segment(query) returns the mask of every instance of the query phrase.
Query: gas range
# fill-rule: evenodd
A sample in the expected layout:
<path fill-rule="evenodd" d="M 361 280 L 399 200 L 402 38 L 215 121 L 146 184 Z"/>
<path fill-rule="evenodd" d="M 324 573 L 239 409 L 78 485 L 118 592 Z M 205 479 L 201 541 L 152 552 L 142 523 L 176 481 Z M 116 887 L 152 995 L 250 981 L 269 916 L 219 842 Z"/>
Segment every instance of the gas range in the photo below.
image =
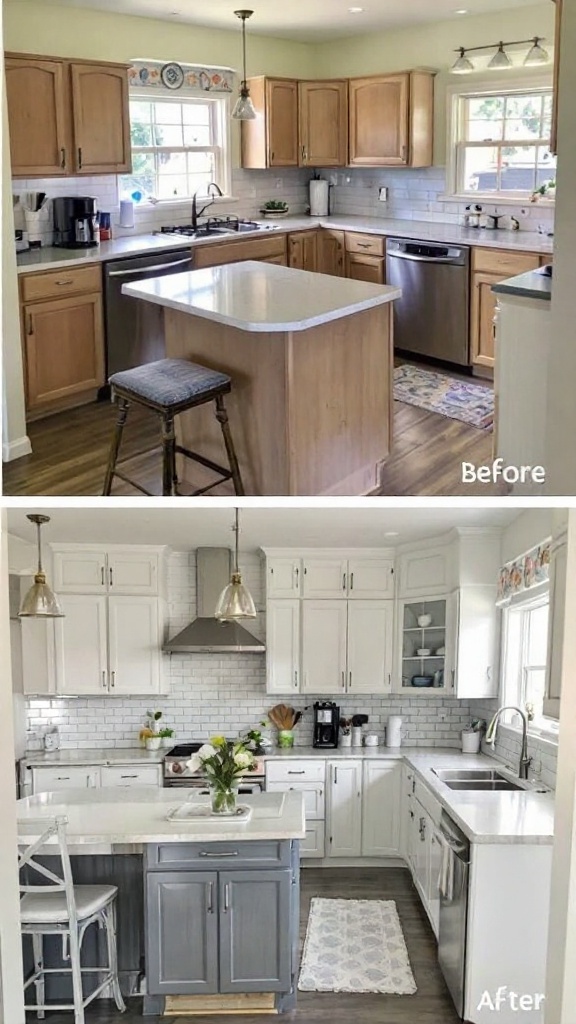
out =
<path fill-rule="evenodd" d="M 163 787 L 181 787 L 206 789 L 207 784 L 205 776 L 192 773 L 186 763 L 193 754 L 197 752 L 206 740 L 177 745 L 170 749 L 163 759 Z M 263 758 L 257 758 L 254 768 L 243 776 L 239 788 L 239 792 L 257 792 L 264 789 L 265 770 Z"/>
<path fill-rule="evenodd" d="M 195 228 L 193 224 L 185 225 L 166 225 L 161 227 L 160 233 L 180 235 L 196 238 L 222 234 L 239 233 L 246 233 L 263 230 L 278 230 L 278 225 L 264 224 L 255 221 L 239 218 L 235 216 L 228 216 L 224 218 L 208 218 L 204 224 Z"/>

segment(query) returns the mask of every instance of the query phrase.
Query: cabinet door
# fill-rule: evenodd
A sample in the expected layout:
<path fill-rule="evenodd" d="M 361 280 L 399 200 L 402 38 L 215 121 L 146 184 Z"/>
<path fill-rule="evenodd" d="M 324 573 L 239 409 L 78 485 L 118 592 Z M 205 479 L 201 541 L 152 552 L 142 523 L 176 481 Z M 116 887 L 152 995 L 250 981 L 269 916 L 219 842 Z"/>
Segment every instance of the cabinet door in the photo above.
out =
<path fill-rule="evenodd" d="M 469 699 L 498 697 L 499 691 L 496 642 L 497 626 L 499 612 L 496 607 L 497 587 L 493 586 L 469 586 L 460 588 L 458 592 L 458 615 L 455 676 L 456 697 Z"/>
<path fill-rule="evenodd" d="M 70 67 L 73 115 L 75 172 L 83 174 L 130 173 L 132 169 L 129 113 L 127 68 L 74 62 Z"/>
<path fill-rule="evenodd" d="M 297 598 L 300 594 L 301 568 L 301 562 L 300 558 L 282 557 L 266 559 L 266 593 L 268 598 L 277 598 L 284 599 Z"/>
<path fill-rule="evenodd" d="M 394 568 L 392 559 L 365 558 L 367 559 L 348 559 L 348 566 L 349 575 L 348 580 L 348 599 L 355 600 L 386 598 L 392 598 L 394 594 Z"/>
<path fill-rule="evenodd" d="M 362 798 L 362 855 L 376 857 L 399 853 L 400 831 L 400 783 L 402 771 L 401 764 L 366 761 L 363 765 Z"/>
<path fill-rule="evenodd" d="M 345 249 L 344 232 L 331 229 L 321 228 L 317 233 L 317 272 L 334 276 L 345 277 Z"/>
<path fill-rule="evenodd" d="M 475 273 L 473 279 L 471 302 L 471 355 L 473 365 L 483 367 L 493 368 L 495 363 L 495 318 L 497 306 L 497 297 L 492 291 L 492 286 L 502 280 L 499 274 Z"/>
<path fill-rule="evenodd" d="M 347 857 L 360 856 L 362 843 L 361 831 L 362 761 L 347 760 L 328 762 L 329 780 L 327 825 L 328 855 L 334 857 Z"/>
<path fill-rule="evenodd" d="M 94 551 L 79 551 L 69 552 L 55 551 L 53 555 L 53 568 L 54 588 L 57 593 L 101 594 L 106 592 L 106 553 L 103 549 Z"/>
<path fill-rule="evenodd" d="M 362 166 L 395 165 L 406 165 L 409 159 L 408 146 L 409 112 L 409 76 L 405 74 L 359 79 L 352 79 L 349 84 L 350 120 L 350 145 L 349 164 Z"/>
<path fill-rule="evenodd" d="M 159 610 L 158 599 L 137 597 L 109 597 L 109 642 L 110 694 L 156 694 L 161 692 Z"/>
<path fill-rule="evenodd" d="M 399 591 L 398 596 L 402 598 L 423 597 L 451 590 L 450 561 L 451 555 L 450 548 L 446 547 L 431 547 L 401 554 L 398 562 Z"/>
<path fill-rule="evenodd" d="M 346 599 L 348 583 L 348 564 L 346 558 L 327 558 L 323 559 L 303 558 L 303 588 L 302 593 L 305 598 L 335 598 Z"/>
<path fill-rule="evenodd" d="M 62 595 L 61 606 L 65 617 L 55 620 L 56 689 L 59 694 L 82 695 L 88 694 L 99 695 L 108 694 L 107 623 L 107 599 L 103 596 L 75 595 Z"/>
<path fill-rule="evenodd" d="M 68 766 L 40 768 L 32 768 L 32 791 L 34 795 L 39 793 L 59 791 L 70 789 L 98 788 L 100 784 L 100 769 L 96 767 Z"/>
<path fill-rule="evenodd" d="M 567 543 L 561 543 L 553 548 L 551 556 L 550 577 L 550 598 L 548 628 L 548 641 L 546 675 L 546 688 L 544 702 L 544 714 L 558 720 L 560 716 L 560 708 L 562 673 L 562 662 L 564 638 L 565 603 L 567 583 Z"/>
<path fill-rule="evenodd" d="M 325 854 L 325 825 L 324 821 L 311 821 L 306 823 L 306 836 L 304 840 L 300 841 L 300 851 L 301 857 L 312 858 L 323 858 Z"/>
<path fill-rule="evenodd" d="M 101 295 L 93 294 L 31 304 L 23 307 L 23 320 L 27 407 L 32 410 L 98 388 L 104 381 L 103 337 Z"/>
<path fill-rule="evenodd" d="M 146 968 L 147 990 L 151 995 L 174 994 L 205 994 L 218 992 L 218 874 L 210 872 L 148 872 L 146 876 Z"/>
<path fill-rule="evenodd" d="M 317 268 L 317 231 L 292 232 L 288 237 L 288 264 L 291 268 L 309 271 L 310 272 L 316 272 Z"/>
<path fill-rule="evenodd" d="M 63 176 L 69 172 L 70 150 L 67 120 L 67 94 L 66 65 L 61 62 L 47 60 L 7 57 L 5 65 L 6 95 L 7 99 L 12 175 L 21 177 L 50 176 Z"/>
<path fill-rule="evenodd" d="M 162 786 L 161 769 L 159 765 L 123 765 L 121 766 L 103 766 L 100 770 L 100 783 L 103 788 L 131 788 L 141 786 Z"/>
<path fill-rule="evenodd" d="M 299 82 L 299 91 L 300 160 L 303 166 L 318 167 L 336 167 L 346 165 L 348 154 L 348 85 L 346 80 L 333 81 Z"/>
<path fill-rule="evenodd" d="M 302 661 L 303 691 L 315 694 L 332 694 L 344 691 L 346 682 L 346 649 L 347 603 L 332 601 L 304 601 L 302 608 Z"/>
<path fill-rule="evenodd" d="M 351 253 L 347 253 L 347 272 L 346 276 L 354 280 L 358 280 L 376 284 L 385 284 L 385 276 L 386 270 L 385 259 L 381 257 Z"/>
<path fill-rule="evenodd" d="M 292 969 L 291 954 L 291 918 L 290 905 L 292 873 L 290 869 L 278 870 L 219 872 L 220 940 L 220 993 L 286 991 L 290 990 Z"/>
<path fill-rule="evenodd" d="M 303 794 L 306 821 L 323 820 L 325 816 L 324 783 L 300 782 L 286 782 L 267 782 L 266 787 L 266 792 L 278 792 L 297 791 Z"/>
<path fill-rule="evenodd" d="M 125 552 L 108 552 L 108 586 L 111 594 L 125 594 L 147 596 L 158 594 L 158 555 L 153 553 L 125 551 Z"/>
<path fill-rule="evenodd" d="M 268 158 L 268 165 L 272 167 L 277 166 L 298 166 L 298 83 L 294 81 L 269 79 L 266 83 L 266 123 Z"/>
<path fill-rule="evenodd" d="M 349 601 L 348 609 L 347 694 L 365 694 L 390 693 L 391 687 L 394 602 L 390 601 Z"/>
<path fill-rule="evenodd" d="M 414 881 L 424 902 L 428 908 L 429 886 L 429 838 L 432 832 L 433 823 L 420 803 L 415 800 L 414 805 L 415 818 L 413 843 L 414 847 Z"/>
<path fill-rule="evenodd" d="M 266 683 L 267 693 L 287 694 L 300 691 L 300 603 L 297 599 L 285 601 L 271 601 L 267 602 L 266 661 L 267 672 Z"/>

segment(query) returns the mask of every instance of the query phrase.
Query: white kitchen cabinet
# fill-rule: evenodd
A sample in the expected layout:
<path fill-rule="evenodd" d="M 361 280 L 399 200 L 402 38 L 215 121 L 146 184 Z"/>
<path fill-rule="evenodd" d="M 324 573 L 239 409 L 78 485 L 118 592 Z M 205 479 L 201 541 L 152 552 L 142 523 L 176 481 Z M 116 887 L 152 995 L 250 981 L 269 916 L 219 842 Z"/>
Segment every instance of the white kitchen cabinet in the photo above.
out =
<path fill-rule="evenodd" d="M 453 589 L 453 551 L 450 544 L 440 545 L 431 545 L 414 549 L 400 552 L 397 563 L 398 585 L 398 597 L 405 599 L 435 595 Z"/>
<path fill-rule="evenodd" d="M 357 857 L 361 855 L 362 841 L 362 761 L 343 759 L 336 761 L 328 761 L 328 810 L 327 814 L 328 826 L 327 830 L 328 846 L 327 854 L 331 857 Z"/>
<path fill-rule="evenodd" d="M 81 766 L 55 767 L 41 767 L 32 769 L 32 790 L 33 794 L 58 791 L 76 788 L 97 788 L 100 783 L 100 769 L 96 766 Z"/>
<path fill-rule="evenodd" d="M 101 594 L 106 592 L 107 587 L 106 564 L 106 551 L 102 549 L 89 549 L 78 548 L 71 551 L 59 550 L 52 545 L 53 555 L 53 571 L 54 589 L 57 594 Z"/>
<path fill-rule="evenodd" d="M 78 696 L 85 695 L 106 695 L 108 690 L 107 609 L 107 600 L 105 596 L 64 594 L 60 599 L 64 618 L 55 619 L 55 642 L 56 690 L 58 694 Z"/>
<path fill-rule="evenodd" d="M 300 626 L 301 602 L 297 600 L 272 600 L 267 602 L 266 633 L 266 687 L 267 693 L 287 694 L 291 692 L 299 692 L 301 679 L 300 662 Z"/>
<path fill-rule="evenodd" d="M 356 558 L 348 560 L 348 598 L 354 600 L 393 598 L 394 594 L 394 564 L 392 558 Z"/>
<path fill-rule="evenodd" d="M 363 762 L 362 793 L 362 844 L 361 851 L 363 856 L 374 857 L 397 855 L 399 851 L 400 839 L 400 787 L 402 768 L 400 763 L 371 761 Z"/>
<path fill-rule="evenodd" d="M 348 563 L 346 558 L 321 558 L 303 557 L 303 597 L 313 599 L 345 599 L 347 594 L 347 579 Z"/>
<path fill-rule="evenodd" d="M 158 603 L 157 598 L 114 596 L 109 599 L 108 608 L 109 648 L 109 684 L 111 694 L 157 694 L 161 689 L 160 638 Z"/>
<path fill-rule="evenodd" d="M 112 593 L 139 596 L 155 596 L 159 590 L 159 550 L 133 547 L 102 547 L 86 545 L 64 545 L 52 544 L 51 548 L 53 556 L 54 589 L 59 594 L 73 593 L 86 594 Z"/>
<path fill-rule="evenodd" d="M 313 599 L 343 599 L 360 600 L 368 598 L 380 599 L 394 596 L 394 566 L 392 557 L 383 558 L 375 555 L 363 557 L 357 556 L 353 558 L 335 557 L 319 557 L 315 558 L 307 556 L 303 557 L 303 597 Z"/>
<path fill-rule="evenodd" d="M 286 599 L 299 598 L 301 591 L 302 564 L 300 557 L 278 557 L 268 559 L 266 565 L 266 590 L 268 599 Z"/>
<path fill-rule="evenodd" d="M 27 695 L 52 694 L 56 693 L 55 652 L 55 637 L 54 624 L 56 620 L 44 620 L 36 618 L 23 618 L 14 623 L 16 629 L 20 630 L 21 665 L 22 681 L 22 692 Z"/>
<path fill-rule="evenodd" d="M 348 606 L 347 639 L 347 666 L 346 689 L 348 694 L 366 694 L 389 693 L 391 689 L 394 608 L 392 601 L 349 601 Z"/>
<path fill-rule="evenodd" d="M 109 550 L 107 559 L 108 577 L 108 586 L 110 594 L 141 596 L 154 596 L 158 594 L 158 587 L 159 555 L 153 552 L 143 552 L 131 550 Z"/>
<path fill-rule="evenodd" d="M 567 539 L 565 533 L 559 538 L 554 540 L 551 549 L 550 578 L 550 594 L 546 675 L 546 685 L 544 703 L 544 715 L 558 720 L 560 716 L 561 686 L 562 680 L 562 662 L 564 638 L 565 602 L 567 582 Z"/>
<path fill-rule="evenodd" d="M 454 661 L 450 668 L 450 674 L 454 668 L 454 695 L 460 699 L 468 698 L 472 699 L 497 697 L 499 693 L 499 683 L 497 653 L 497 626 L 499 613 L 496 605 L 497 587 L 493 586 L 470 586 L 461 588 L 455 593 L 456 613 L 456 626 L 454 652 Z"/>
<path fill-rule="evenodd" d="M 311 782 L 287 781 L 285 782 L 267 782 L 266 787 L 266 792 L 280 792 L 297 791 L 303 794 L 306 822 L 312 821 L 324 820 L 325 816 L 325 809 L 324 782 Z"/>
<path fill-rule="evenodd" d="M 162 771 L 160 765 L 115 765 L 113 766 L 102 766 L 100 770 L 100 785 L 104 788 L 131 788 L 141 786 L 162 786 Z"/>
<path fill-rule="evenodd" d="M 449 603 L 446 596 L 417 600 L 401 600 L 398 604 L 398 630 L 396 668 L 394 674 L 394 691 L 413 696 L 442 696 L 451 691 L 452 675 L 447 663 L 453 639 L 450 632 Z M 418 686 L 413 681 L 414 677 L 427 677 L 434 681 L 428 686 Z M 421 626 L 422 616 L 426 616 L 429 621 L 427 626 Z M 428 651 L 423 656 L 420 651 Z"/>
<path fill-rule="evenodd" d="M 332 694 L 346 691 L 346 651 L 347 603 L 326 600 L 318 601 L 303 601 L 302 610 L 302 691 L 317 694 Z"/>
<path fill-rule="evenodd" d="M 305 839 L 300 842 L 300 853 L 303 858 L 323 858 L 325 855 L 325 825 L 324 821 L 310 821 L 306 820 L 306 834 Z"/>

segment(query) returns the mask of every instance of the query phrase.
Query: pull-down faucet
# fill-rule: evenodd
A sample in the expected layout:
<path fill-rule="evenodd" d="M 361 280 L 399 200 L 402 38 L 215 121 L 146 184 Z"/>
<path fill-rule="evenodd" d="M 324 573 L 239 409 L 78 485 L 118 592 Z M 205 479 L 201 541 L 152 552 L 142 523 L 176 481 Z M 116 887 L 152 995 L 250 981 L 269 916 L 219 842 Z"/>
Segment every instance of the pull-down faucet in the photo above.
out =
<path fill-rule="evenodd" d="M 212 194 L 214 190 L 217 196 L 223 196 L 223 192 L 216 182 L 210 182 L 207 188 L 206 194 L 208 198 L 208 202 L 198 211 L 197 208 L 197 197 L 201 190 L 199 189 L 195 192 L 192 199 L 191 220 L 191 224 L 194 231 L 198 230 L 198 219 L 205 211 L 208 207 L 214 203 L 216 197 Z"/>
<path fill-rule="evenodd" d="M 528 721 L 525 712 L 517 706 L 502 706 L 497 711 L 493 717 L 486 731 L 485 740 L 489 744 L 494 745 L 496 736 L 497 723 L 502 713 L 507 710 L 512 710 L 516 712 L 521 716 L 522 722 L 522 740 L 520 757 L 518 775 L 519 779 L 528 779 L 528 769 L 531 763 L 532 759 L 528 754 L 527 745 L 527 727 Z"/>

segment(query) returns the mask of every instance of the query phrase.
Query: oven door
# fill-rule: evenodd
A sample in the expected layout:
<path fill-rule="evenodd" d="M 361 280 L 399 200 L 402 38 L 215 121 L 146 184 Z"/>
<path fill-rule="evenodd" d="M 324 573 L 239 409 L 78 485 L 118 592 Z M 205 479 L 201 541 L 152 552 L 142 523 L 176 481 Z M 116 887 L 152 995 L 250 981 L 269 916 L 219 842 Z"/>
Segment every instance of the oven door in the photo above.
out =
<path fill-rule="evenodd" d="M 180 778 L 172 777 L 164 779 L 164 788 L 171 788 L 193 789 L 199 795 L 209 795 L 210 791 L 207 782 L 203 779 L 193 779 L 189 777 Z M 246 795 L 264 792 L 264 779 L 261 780 L 245 780 L 241 781 L 238 787 L 238 795 Z"/>

